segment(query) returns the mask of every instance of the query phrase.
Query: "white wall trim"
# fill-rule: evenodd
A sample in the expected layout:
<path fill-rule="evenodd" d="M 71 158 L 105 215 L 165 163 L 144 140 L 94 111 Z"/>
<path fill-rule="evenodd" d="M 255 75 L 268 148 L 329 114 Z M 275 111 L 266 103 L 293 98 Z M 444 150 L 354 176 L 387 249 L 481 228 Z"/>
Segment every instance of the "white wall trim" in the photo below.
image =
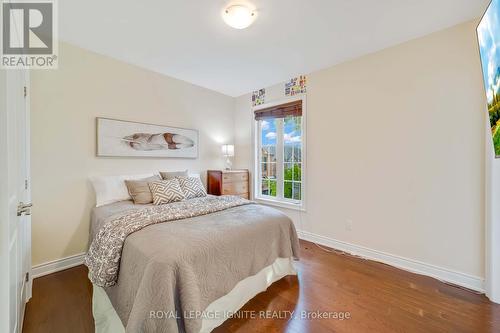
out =
<path fill-rule="evenodd" d="M 300 239 L 326 246 L 368 259 L 381 262 L 401 269 L 435 278 L 442 281 L 460 286 L 483 293 L 485 290 L 485 283 L 483 278 L 463 273 L 415 260 L 379 251 L 337 240 L 305 231 L 297 231 Z M 32 271 L 33 278 L 39 277 L 77 266 L 83 264 L 86 253 L 79 254 L 33 266 Z"/>
<path fill-rule="evenodd" d="M 308 241 L 323 245 L 368 259 L 380 262 L 411 272 L 435 278 L 442 281 L 460 286 L 483 293 L 485 289 L 483 278 L 466 274 L 430 264 L 411 259 L 398 256 L 341 241 L 330 238 L 305 231 L 298 231 L 299 238 Z"/>
<path fill-rule="evenodd" d="M 84 258 L 87 253 L 82 253 L 71 256 L 51 261 L 37 265 L 32 267 L 32 274 L 33 278 L 39 277 L 60 271 L 77 266 L 83 264 Z"/>
<path fill-rule="evenodd" d="M 491 132 L 489 118 L 486 118 L 486 151 L 485 158 L 486 162 L 485 181 L 485 271 L 486 279 L 485 283 L 486 295 L 492 302 L 500 303 L 500 205 L 497 204 L 500 197 L 500 161 L 495 158 L 492 135 Z M 484 113 L 487 114 L 487 109 Z"/>

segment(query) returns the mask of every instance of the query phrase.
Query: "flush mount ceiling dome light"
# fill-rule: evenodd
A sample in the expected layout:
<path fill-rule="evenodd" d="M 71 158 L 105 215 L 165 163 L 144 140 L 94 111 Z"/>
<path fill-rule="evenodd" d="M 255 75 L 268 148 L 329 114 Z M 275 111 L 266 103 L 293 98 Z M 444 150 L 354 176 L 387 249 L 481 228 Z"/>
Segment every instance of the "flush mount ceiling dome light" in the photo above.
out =
<path fill-rule="evenodd" d="M 251 25 L 254 21 L 256 17 L 256 12 L 248 7 L 244 5 L 231 5 L 224 10 L 222 14 L 224 22 L 235 29 L 242 29 L 246 28 Z"/>

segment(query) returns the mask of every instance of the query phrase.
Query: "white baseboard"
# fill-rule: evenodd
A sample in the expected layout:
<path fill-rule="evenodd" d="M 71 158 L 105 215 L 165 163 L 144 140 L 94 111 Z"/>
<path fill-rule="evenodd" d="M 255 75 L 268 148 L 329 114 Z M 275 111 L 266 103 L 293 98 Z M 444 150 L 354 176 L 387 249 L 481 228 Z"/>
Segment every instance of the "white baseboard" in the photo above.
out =
<path fill-rule="evenodd" d="M 86 253 L 79 254 L 60 259 L 55 260 L 34 266 L 32 268 L 32 274 L 33 278 L 39 277 L 53 273 L 70 268 L 83 264 L 84 258 Z"/>
<path fill-rule="evenodd" d="M 299 238 L 308 241 L 312 242 L 368 259 L 380 262 L 411 272 L 432 277 L 442 281 L 460 286 L 483 293 L 485 290 L 484 279 L 480 277 L 470 275 L 415 260 L 402 257 L 390 254 L 360 246 L 337 240 L 305 231 L 298 231 Z"/>
<path fill-rule="evenodd" d="M 337 240 L 305 231 L 297 231 L 300 239 L 312 242 L 339 250 L 368 259 L 380 262 L 408 271 L 415 273 L 432 277 L 445 282 L 450 283 L 480 292 L 484 293 L 485 287 L 483 278 L 455 271 L 449 269 L 383 252 Z M 33 278 L 39 277 L 77 266 L 82 264 L 86 253 L 79 254 L 37 265 L 32 268 L 32 274 Z"/>

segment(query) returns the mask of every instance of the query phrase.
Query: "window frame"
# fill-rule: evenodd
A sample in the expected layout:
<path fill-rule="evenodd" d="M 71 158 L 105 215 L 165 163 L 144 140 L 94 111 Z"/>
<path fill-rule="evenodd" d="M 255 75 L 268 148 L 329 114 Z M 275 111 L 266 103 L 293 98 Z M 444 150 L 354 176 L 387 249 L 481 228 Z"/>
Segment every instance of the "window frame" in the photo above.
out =
<path fill-rule="evenodd" d="M 253 146 L 253 170 L 255 177 L 253 177 L 253 199 L 262 203 L 279 207 L 305 211 L 306 205 L 306 163 L 307 158 L 306 149 L 306 113 L 306 95 L 298 95 L 292 97 L 271 102 L 256 106 L 252 108 Z M 283 197 L 284 183 L 284 155 L 283 128 L 284 118 L 277 118 L 279 125 L 276 129 L 277 138 L 276 143 L 276 174 L 277 178 L 276 197 L 261 194 L 262 179 L 261 174 L 261 153 L 260 148 L 262 143 L 260 122 L 254 119 L 253 115 L 255 111 L 299 100 L 302 102 L 301 136 L 302 136 L 301 159 L 301 200 L 289 199 Z"/>

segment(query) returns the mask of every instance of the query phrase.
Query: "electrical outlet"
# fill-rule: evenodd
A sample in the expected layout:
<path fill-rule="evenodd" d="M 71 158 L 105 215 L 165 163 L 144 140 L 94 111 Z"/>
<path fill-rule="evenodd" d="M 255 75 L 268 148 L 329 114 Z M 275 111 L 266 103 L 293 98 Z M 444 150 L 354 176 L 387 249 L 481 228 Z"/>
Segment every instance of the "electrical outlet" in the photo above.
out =
<path fill-rule="evenodd" d="M 345 227 L 347 231 L 352 231 L 352 220 L 348 219 L 346 222 L 346 223 Z"/>

